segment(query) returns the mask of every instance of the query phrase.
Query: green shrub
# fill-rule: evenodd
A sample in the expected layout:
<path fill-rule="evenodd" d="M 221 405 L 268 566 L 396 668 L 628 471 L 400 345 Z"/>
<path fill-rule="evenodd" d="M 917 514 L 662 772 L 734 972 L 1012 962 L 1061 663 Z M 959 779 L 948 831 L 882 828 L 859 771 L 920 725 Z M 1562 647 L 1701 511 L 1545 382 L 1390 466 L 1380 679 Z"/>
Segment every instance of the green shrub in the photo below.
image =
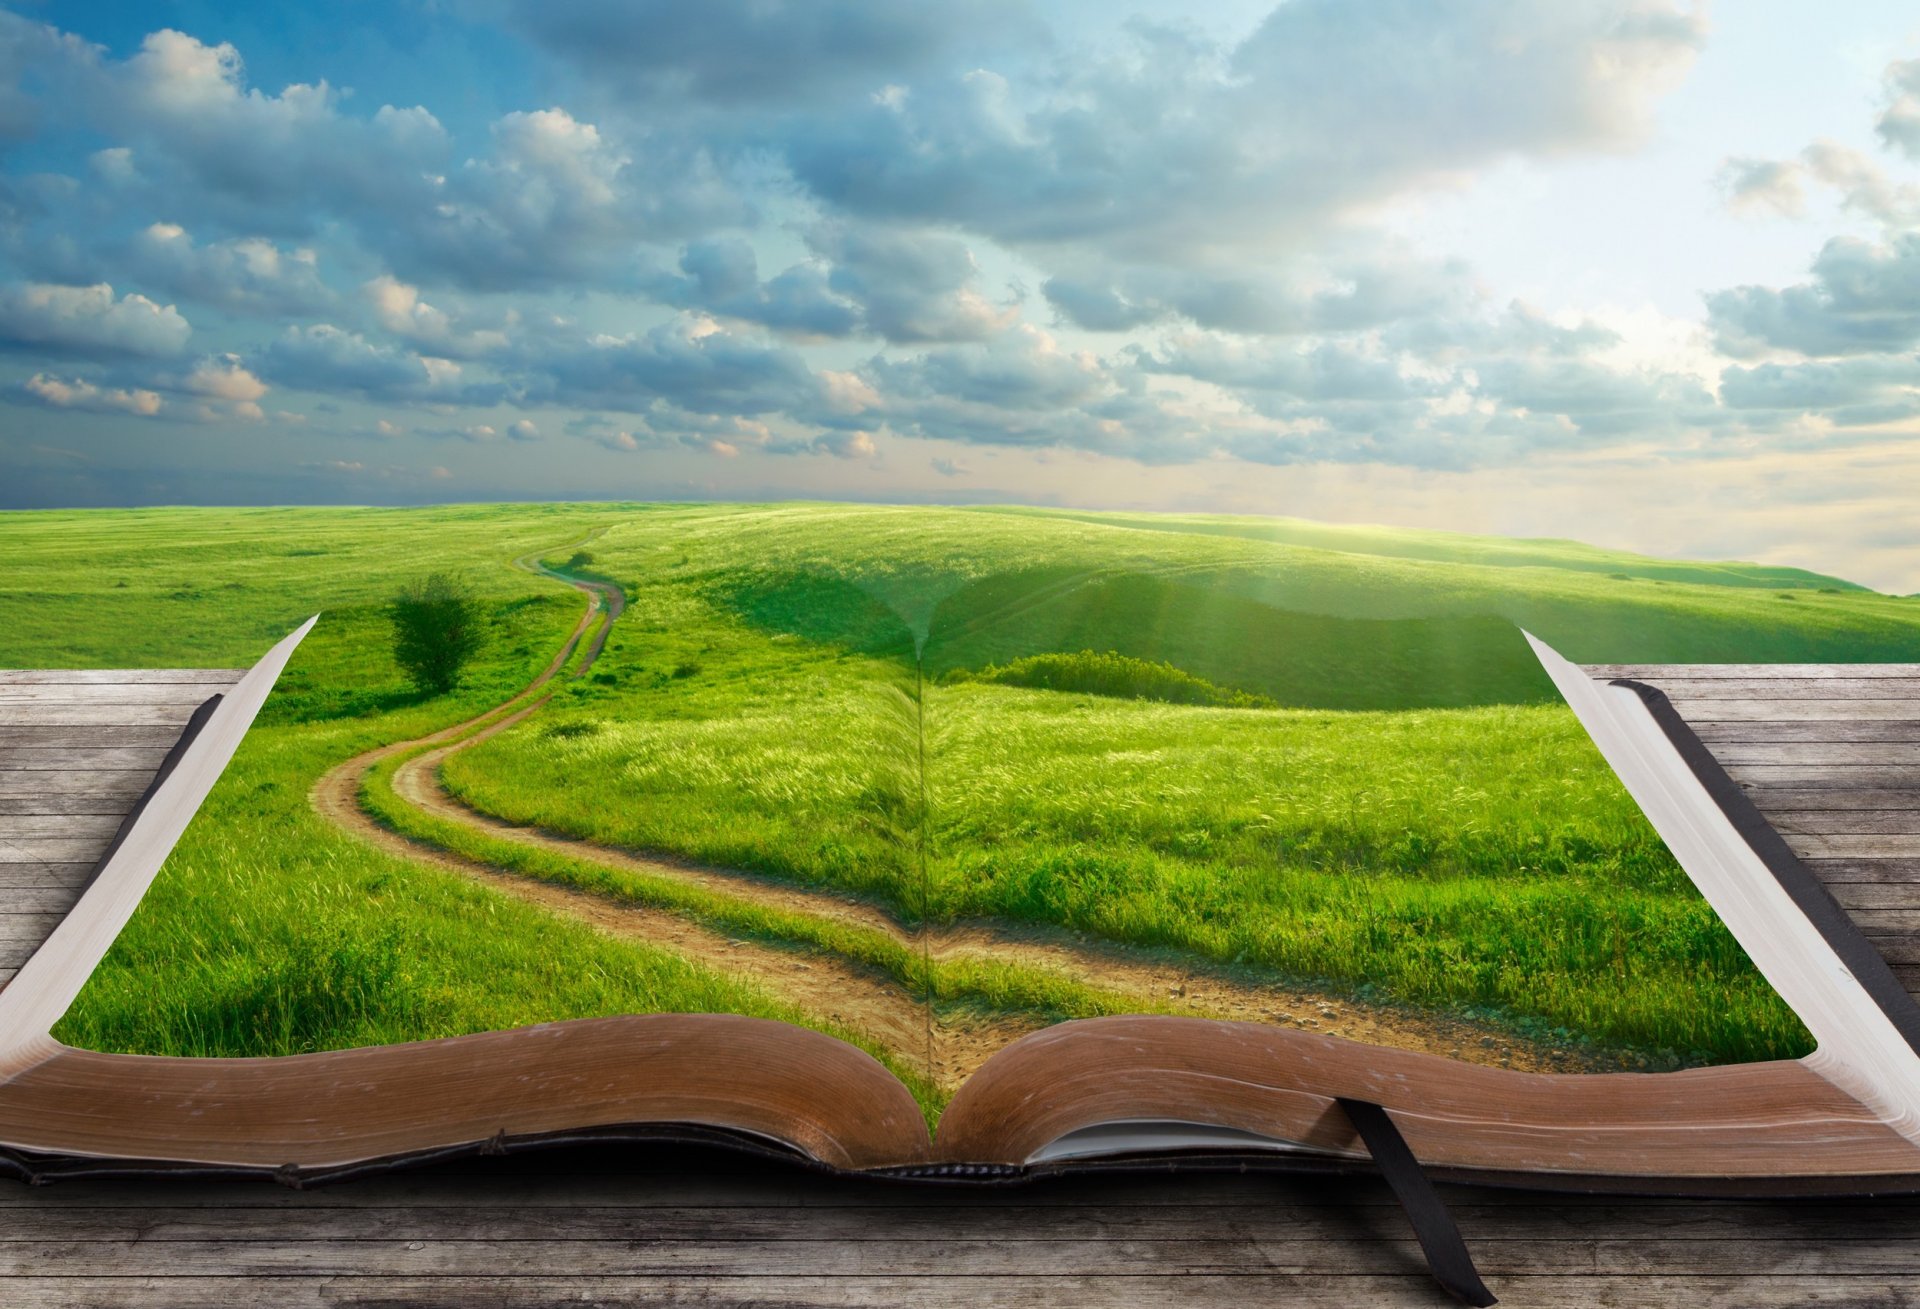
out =
<path fill-rule="evenodd" d="M 1141 659 L 1112 652 L 1083 651 L 1072 654 L 1043 654 L 1021 658 L 1003 666 L 990 666 L 976 673 L 956 675 L 956 680 L 972 680 L 1032 688 L 1214 707 L 1273 708 L 1277 704 L 1267 697 L 1217 685 L 1168 663 Z"/>
<path fill-rule="evenodd" d="M 470 590 L 448 573 L 435 573 L 403 589 L 390 603 L 389 612 L 393 627 L 395 661 L 424 693 L 440 694 L 456 685 L 462 670 L 479 650 L 483 637 L 483 614 L 480 604 Z"/>

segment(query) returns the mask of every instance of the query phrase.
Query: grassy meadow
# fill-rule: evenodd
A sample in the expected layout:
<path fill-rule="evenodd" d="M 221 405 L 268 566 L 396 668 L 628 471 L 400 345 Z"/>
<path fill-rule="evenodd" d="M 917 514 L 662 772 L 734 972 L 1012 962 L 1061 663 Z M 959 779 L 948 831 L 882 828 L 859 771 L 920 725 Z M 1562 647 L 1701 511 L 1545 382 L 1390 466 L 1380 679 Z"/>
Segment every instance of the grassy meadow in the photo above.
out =
<path fill-rule="evenodd" d="M 661 949 L 613 940 L 459 877 L 375 851 L 322 820 L 307 795 L 326 769 L 371 747 L 428 733 L 506 700 L 545 667 L 581 614 L 579 596 L 508 564 L 518 557 L 580 541 L 624 516 L 616 506 L 396 510 L 176 510 L 0 514 L 0 545 L 13 566 L 0 575 L 0 667 L 246 666 L 313 611 L 326 615 L 297 651 L 255 726 L 129 924 L 58 1028 L 59 1040 L 99 1050 L 204 1056 L 280 1054 L 454 1035 L 564 1018 L 667 1011 L 745 1013 L 818 1027 L 892 1057 L 860 1034 L 822 1021 L 789 1002 Z M 453 694 L 423 698 L 395 667 L 383 604 L 401 583 L 438 568 L 460 575 L 485 601 L 491 628 L 480 656 Z M 912 1066 L 895 1067 L 919 1091 Z"/>
<path fill-rule="evenodd" d="M 1920 605 L 1797 569 L 1647 559 L 1583 546 L 1238 518 L 814 505 L 590 505 L 423 509 L 163 510 L 0 514 L 0 666 L 245 666 L 310 612 L 325 610 L 237 759 L 57 1034 L 92 1048 L 199 1054 L 275 1053 L 424 1037 L 596 1013 L 717 1010 L 784 1017 L 864 1043 L 906 1076 L 932 1112 L 941 1098 L 896 1051 L 667 948 L 612 940 L 456 875 L 383 853 L 330 826 L 307 801 L 320 774 L 372 746 L 415 738 L 503 701 L 547 664 L 581 612 L 578 595 L 511 562 L 525 557 L 620 585 L 628 602 L 598 662 L 519 726 L 448 758 L 442 780 L 478 811 L 607 846 L 658 853 L 877 905 L 905 925 L 988 922 L 1168 951 L 1279 983 L 1309 984 L 1409 1009 L 1448 1012 L 1675 1064 L 1803 1054 L 1808 1039 L 1679 871 L 1538 670 L 1516 624 L 1582 661 L 1920 660 Z M 591 854 L 533 851 L 411 809 L 386 785 L 390 767 L 370 776 L 364 803 L 388 826 L 511 872 L 661 909 L 724 933 L 855 962 L 935 1005 L 1056 1017 L 1125 1008 L 1113 996 L 1017 966 L 943 966 L 870 931 L 597 865 Z M 435 569 L 455 572 L 483 597 L 492 630 L 478 662 L 451 694 L 423 698 L 394 667 L 381 604 L 402 584 Z"/>
<path fill-rule="evenodd" d="M 1679 871 L 1552 690 L 1514 628 L 1524 622 L 1577 659 L 1900 659 L 1920 648 L 1916 605 L 1794 570 L 1642 560 L 1560 543 L 1497 543 L 1393 533 L 1370 555 L 1366 533 L 1340 528 L 1337 551 L 1254 535 L 1257 524 L 1205 519 L 1192 531 L 1053 513 L 812 507 L 702 508 L 622 524 L 595 544 L 595 567 L 627 588 L 630 606 L 597 672 L 533 723 L 449 759 L 443 778 L 476 809 L 607 845 L 656 851 L 879 901 L 907 922 L 993 920 L 1065 929 L 1406 1004 L 1464 1011 L 1690 1061 L 1803 1053 L 1807 1038 Z"/>

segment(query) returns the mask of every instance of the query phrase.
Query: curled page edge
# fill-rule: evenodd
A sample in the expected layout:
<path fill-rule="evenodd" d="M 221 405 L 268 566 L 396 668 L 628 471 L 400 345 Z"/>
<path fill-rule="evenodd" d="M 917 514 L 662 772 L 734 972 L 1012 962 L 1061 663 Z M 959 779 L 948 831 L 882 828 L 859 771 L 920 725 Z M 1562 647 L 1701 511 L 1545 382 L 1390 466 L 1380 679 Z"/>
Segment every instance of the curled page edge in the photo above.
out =
<path fill-rule="evenodd" d="M 227 766 L 296 647 L 318 621 L 317 613 L 279 642 L 226 692 L 166 777 L 153 789 L 122 839 L 68 912 L 0 994 L 0 1081 L 15 1074 L 60 1050 L 49 1034 L 129 920 L 169 854 Z"/>
<path fill-rule="evenodd" d="M 1601 685 L 1537 637 L 1522 630 L 1537 658 L 1594 743 L 1681 866 L 1766 979 L 1811 1032 L 1818 1048 L 1801 1062 L 1866 1105 L 1903 1136 L 1920 1145 L 1920 1057 L 1694 774 L 1633 687 Z"/>

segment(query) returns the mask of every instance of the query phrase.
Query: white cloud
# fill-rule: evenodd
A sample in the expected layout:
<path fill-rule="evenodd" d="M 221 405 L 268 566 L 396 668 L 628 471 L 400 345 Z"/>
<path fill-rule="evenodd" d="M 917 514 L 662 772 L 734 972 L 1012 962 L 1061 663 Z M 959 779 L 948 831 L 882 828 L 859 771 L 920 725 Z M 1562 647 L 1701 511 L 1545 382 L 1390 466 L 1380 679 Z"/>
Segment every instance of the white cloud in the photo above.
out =
<path fill-rule="evenodd" d="M 623 94 L 681 104 L 689 100 L 760 106 L 868 94 L 883 81 L 938 68 L 944 60 L 966 59 L 986 49 L 1035 40 L 1038 25 L 1020 0 L 950 0 L 934 5 L 899 4 L 896 0 L 706 0 L 694 5 L 665 0 L 577 0 L 567 4 L 515 0 L 508 8 L 515 26 Z"/>
<path fill-rule="evenodd" d="M 1018 305 L 992 303 L 981 289 L 978 263 L 964 241 L 936 233 L 830 222 L 809 233 L 809 245 L 831 265 L 826 284 L 834 292 L 859 306 L 865 330 L 895 343 L 984 340 L 1010 326 L 1018 318 Z"/>
<path fill-rule="evenodd" d="M 506 114 L 492 125 L 492 152 L 432 181 L 433 193 L 424 204 L 408 208 L 398 232 L 384 241 L 394 258 L 475 289 L 502 290 L 583 282 L 601 287 L 630 287 L 640 274 L 636 251 L 642 240 L 742 222 L 753 216 L 703 147 L 661 147 L 643 159 L 590 123 L 559 107 Z"/>
<path fill-rule="evenodd" d="M 293 316 L 317 312 L 333 299 L 318 274 L 316 251 L 305 247 L 285 250 L 263 237 L 234 238 L 197 246 L 185 228 L 172 223 L 153 223 L 142 230 L 130 245 L 126 267 L 141 282 L 179 296 L 242 312 Z"/>
<path fill-rule="evenodd" d="M 1745 157 L 1727 159 L 1721 175 L 1721 183 L 1727 192 L 1729 206 L 1737 212 L 1754 212 L 1769 211 L 1780 216 L 1797 217 L 1803 212 L 1806 198 L 1801 181 L 1803 170 L 1800 163 Z"/>
<path fill-rule="evenodd" d="M 503 398 L 503 388 L 496 384 L 468 382 L 459 363 L 371 342 L 359 334 L 325 323 L 289 329 L 250 360 L 249 366 L 265 380 L 295 389 L 355 395 L 371 400 L 465 404 L 491 404 Z"/>
<path fill-rule="evenodd" d="M 1688 68 L 1705 35 L 1699 14 L 1663 0 L 1591 0 L 1578 4 L 1540 4 L 1530 0 L 1401 0 L 1364 6 L 1341 0 L 1295 0 L 1277 6 L 1244 42 L 1222 48 L 1186 30 L 1134 24 L 1135 46 L 1114 57 L 1090 59 L 1077 49 L 1033 83 L 1048 89 L 1037 95 L 997 73 L 978 69 L 799 125 L 784 147 L 798 177 L 823 201 L 868 218 L 941 222 L 1031 248 L 1089 242 L 1110 257 L 1186 268 L 1230 252 L 1293 250 L 1334 221 L 1413 190 L 1446 185 L 1515 155 L 1545 157 L 1628 148 L 1645 136 L 1652 102 Z"/>
<path fill-rule="evenodd" d="M 161 306 L 141 295 L 130 293 L 116 299 L 110 285 L 74 286 L 32 283 L 0 288 L 0 341 L 47 352 L 91 356 L 131 355 L 164 356 L 180 353 L 191 334 L 191 327 L 172 305 Z"/>
<path fill-rule="evenodd" d="M 1889 102 L 1876 123 L 1877 132 L 1886 144 L 1913 159 L 1920 160 L 1920 58 L 1892 64 L 1887 70 L 1886 81 Z"/>
<path fill-rule="evenodd" d="M 83 378 L 63 378 L 37 372 L 21 385 L 21 398 L 49 407 L 94 412 L 115 412 L 150 418 L 159 414 L 164 406 L 161 396 L 153 390 L 102 387 Z"/>
<path fill-rule="evenodd" d="M 349 118 L 340 112 L 341 95 L 327 83 L 291 84 L 274 96 L 247 87 L 240 51 L 230 44 L 208 45 L 188 34 L 168 29 L 147 35 L 139 51 L 123 63 L 97 62 L 85 69 L 84 89 L 92 92 L 91 107 L 101 124 L 147 147 L 136 152 L 145 163 L 182 170 L 178 181 L 206 188 L 211 195 L 284 218 L 297 218 L 295 199 L 350 196 L 361 202 L 390 200 L 388 191 L 445 151 L 445 132 L 427 110 L 383 107 L 369 119 Z"/>
<path fill-rule="evenodd" d="M 468 328 L 456 322 L 451 314 L 422 300 L 418 289 L 386 273 L 365 283 L 362 290 L 381 326 L 397 336 L 445 356 L 470 357 L 504 349 L 509 340 L 505 330 Z"/>
<path fill-rule="evenodd" d="M 259 420 L 265 417 L 258 401 L 268 394 L 269 388 L 247 368 L 238 355 L 228 354 L 201 359 L 179 382 L 178 390 L 201 400 L 196 414 L 207 422 L 228 418 Z"/>
<path fill-rule="evenodd" d="M 1920 343 L 1920 230 L 1877 243 L 1844 236 L 1830 239 L 1813 262 L 1811 281 L 1783 288 L 1748 285 L 1713 293 L 1705 297 L 1717 348 L 1736 359 L 1753 359 L 1775 350 L 1814 356 L 1861 354 L 1909 348 Z"/>

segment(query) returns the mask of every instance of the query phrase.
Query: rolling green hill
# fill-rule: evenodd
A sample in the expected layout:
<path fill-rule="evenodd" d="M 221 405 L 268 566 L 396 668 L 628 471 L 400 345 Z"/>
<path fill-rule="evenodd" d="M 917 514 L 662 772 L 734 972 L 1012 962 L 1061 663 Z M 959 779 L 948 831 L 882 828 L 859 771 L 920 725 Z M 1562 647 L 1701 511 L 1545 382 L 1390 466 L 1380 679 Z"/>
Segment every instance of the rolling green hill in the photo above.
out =
<path fill-rule="evenodd" d="M 447 760 L 446 785 L 474 809 L 580 840 L 578 859 L 540 874 L 604 888 L 590 861 L 599 846 L 654 852 L 879 907 L 908 923 L 992 922 L 1165 951 L 1273 984 L 1307 983 L 1418 1010 L 1449 1011 L 1663 1063 L 1801 1054 L 1806 1037 L 1678 870 L 1535 666 L 1520 625 L 1584 662 L 1920 660 L 1920 604 L 1794 569 L 1647 559 L 1585 546 L 1244 518 L 790 504 L 104 511 L 0 514 L 0 666 L 245 665 L 310 612 L 325 610 L 241 754 L 62 1029 L 69 1038 L 115 1049 L 245 1054 L 424 1036 L 586 1013 L 723 1006 L 841 1029 L 782 995 L 763 994 L 653 945 L 615 943 L 436 870 L 363 847 L 317 818 L 306 797 L 319 774 L 355 753 L 461 720 L 525 683 L 555 651 L 580 601 L 511 561 L 531 555 L 618 582 L 629 600 L 598 664 L 531 719 Z M 488 606 L 491 641 L 470 679 L 450 697 L 422 697 L 392 663 L 381 606 L 401 583 L 443 569 L 469 580 Z M 969 975 L 965 1003 L 1053 1017 L 1080 1010 L 986 971 Z M 707 907 L 785 949 L 834 950 L 835 930 Z M 951 980 L 925 983 L 928 1003 L 952 1004 Z M 407 831 L 406 807 L 387 798 L 378 813 Z"/>

